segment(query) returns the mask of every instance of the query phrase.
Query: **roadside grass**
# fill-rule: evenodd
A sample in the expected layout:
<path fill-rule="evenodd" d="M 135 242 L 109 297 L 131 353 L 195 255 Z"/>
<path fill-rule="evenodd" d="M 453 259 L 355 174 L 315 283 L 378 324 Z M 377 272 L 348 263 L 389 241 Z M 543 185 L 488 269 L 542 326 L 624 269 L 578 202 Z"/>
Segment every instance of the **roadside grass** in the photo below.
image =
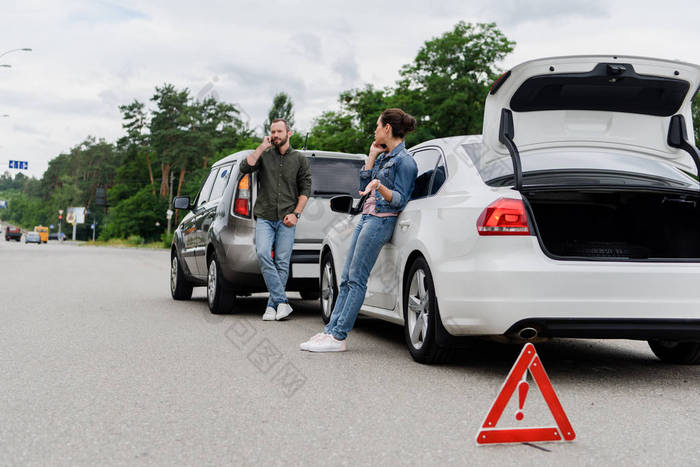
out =
<path fill-rule="evenodd" d="M 144 242 L 142 238 L 137 236 L 133 236 L 126 239 L 111 239 L 104 241 L 96 240 L 98 241 L 89 241 L 80 243 L 81 246 L 104 246 L 120 248 L 134 248 L 157 249 L 169 248 L 164 246 L 163 242 L 150 242 L 148 243 Z"/>

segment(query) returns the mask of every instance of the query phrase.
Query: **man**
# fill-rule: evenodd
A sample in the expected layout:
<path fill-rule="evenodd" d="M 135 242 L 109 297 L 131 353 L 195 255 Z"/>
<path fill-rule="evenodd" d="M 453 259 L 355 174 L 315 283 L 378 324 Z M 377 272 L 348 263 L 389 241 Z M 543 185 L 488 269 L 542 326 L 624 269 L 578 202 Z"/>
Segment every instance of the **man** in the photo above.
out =
<path fill-rule="evenodd" d="M 292 308 L 289 304 L 285 292 L 294 240 L 295 228 L 310 195 L 312 178 L 308 159 L 290 146 L 289 139 L 292 134 L 286 121 L 279 118 L 272 121 L 270 128 L 270 136 L 266 136 L 256 150 L 239 163 L 241 173 L 258 172 L 258 193 L 254 208 L 256 223 L 255 243 L 260 268 L 270 296 L 262 319 L 267 321 L 284 319 L 292 313 Z"/>

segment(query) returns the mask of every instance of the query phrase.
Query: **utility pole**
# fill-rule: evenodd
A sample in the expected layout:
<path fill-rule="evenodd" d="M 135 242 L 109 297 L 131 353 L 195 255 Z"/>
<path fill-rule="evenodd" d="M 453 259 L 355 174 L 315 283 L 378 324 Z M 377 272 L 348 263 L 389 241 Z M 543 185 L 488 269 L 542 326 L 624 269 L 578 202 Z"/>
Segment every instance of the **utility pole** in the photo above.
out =
<path fill-rule="evenodd" d="M 168 211 L 172 211 L 172 210 L 173 202 L 172 204 L 173 196 L 173 186 L 174 178 L 173 169 L 171 166 L 170 175 L 170 185 L 169 202 L 169 206 Z M 172 217 L 172 214 L 170 214 L 167 218 L 168 222 L 168 225 L 167 232 L 169 236 L 171 232 Z"/>

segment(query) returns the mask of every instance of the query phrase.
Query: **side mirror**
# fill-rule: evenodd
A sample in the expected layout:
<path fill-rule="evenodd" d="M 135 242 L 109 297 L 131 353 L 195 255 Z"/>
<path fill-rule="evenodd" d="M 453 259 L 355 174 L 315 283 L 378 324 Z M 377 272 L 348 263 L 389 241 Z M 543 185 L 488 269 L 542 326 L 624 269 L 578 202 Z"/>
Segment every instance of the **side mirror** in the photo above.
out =
<path fill-rule="evenodd" d="M 175 197 L 173 201 L 173 207 L 176 209 L 180 209 L 187 210 L 191 209 L 189 196 L 181 196 L 179 197 Z"/>
<path fill-rule="evenodd" d="M 338 195 L 340 196 L 335 196 L 330 199 L 330 207 L 332 211 L 341 213 L 346 214 L 351 214 L 352 209 L 354 200 L 351 196 L 347 195 Z"/>

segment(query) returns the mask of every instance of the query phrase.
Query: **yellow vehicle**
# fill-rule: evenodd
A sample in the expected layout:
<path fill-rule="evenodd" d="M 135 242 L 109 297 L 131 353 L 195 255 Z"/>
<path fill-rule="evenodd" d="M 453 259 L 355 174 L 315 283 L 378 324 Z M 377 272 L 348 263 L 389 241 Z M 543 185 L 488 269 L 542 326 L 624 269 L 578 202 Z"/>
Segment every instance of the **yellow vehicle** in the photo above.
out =
<path fill-rule="evenodd" d="M 49 231 L 48 227 L 42 226 L 34 226 L 34 231 L 39 233 L 40 239 L 42 243 L 48 243 Z"/>

